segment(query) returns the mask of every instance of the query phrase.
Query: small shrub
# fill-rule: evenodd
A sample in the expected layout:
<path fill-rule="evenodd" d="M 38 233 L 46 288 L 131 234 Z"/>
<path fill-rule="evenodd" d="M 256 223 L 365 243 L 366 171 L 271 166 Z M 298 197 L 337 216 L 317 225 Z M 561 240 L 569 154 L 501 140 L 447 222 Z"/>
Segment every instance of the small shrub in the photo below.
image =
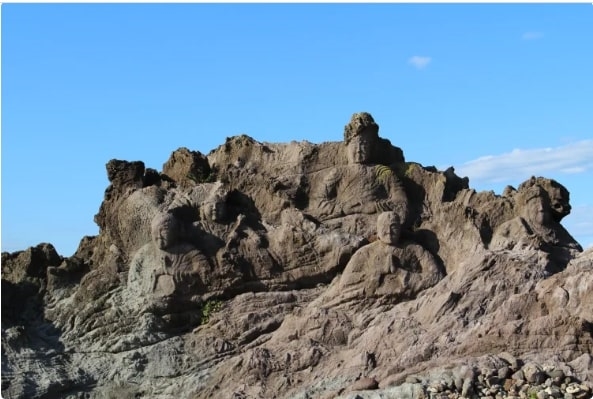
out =
<path fill-rule="evenodd" d="M 220 310 L 221 310 L 223 303 L 222 301 L 214 300 L 209 300 L 202 306 L 201 313 L 201 324 L 206 324 L 209 322 L 211 315 Z"/>
<path fill-rule="evenodd" d="M 196 184 L 205 183 L 211 183 L 216 181 L 216 173 L 212 172 L 212 171 L 205 175 L 206 171 L 205 170 L 204 174 L 196 175 L 195 173 L 191 172 L 190 172 L 186 174 L 186 178 L 190 180 Z"/>
<path fill-rule="evenodd" d="M 393 170 L 388 166 L 382 165 L 379 165 L 375 166 L 375 175 L 377 179 L 383 183 L 385 183 L 390 179 L 391 179 L 393 175 Z"/>
<path fill-rule="evenodd" d="M 394 170 L 396 175 L 401 179 L 405 179 L 406 178 L 411 179 L 412 174 L 414 169 L 417 167 L 421 167 L 421 165 L 417 163 L 413 162 L 402 162 L 404 163 L 400 163 L 393 165 L 392 164 L 393 171 Z"/>
<path fill-rule="evenodd" d="M 191 180 L 195 183 L 199 183 L 199 179 L 192 173 L 190 172 L 185 176 L 190 180 Z"/>

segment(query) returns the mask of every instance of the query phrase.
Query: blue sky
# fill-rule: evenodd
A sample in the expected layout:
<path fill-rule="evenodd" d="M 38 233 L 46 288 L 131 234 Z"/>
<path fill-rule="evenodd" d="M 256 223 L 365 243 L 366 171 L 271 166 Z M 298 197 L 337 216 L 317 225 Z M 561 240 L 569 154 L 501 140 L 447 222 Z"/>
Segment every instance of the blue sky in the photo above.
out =
<path fill-rule="evenodd" d="M 2 4 L 2 74 L 2 251 L 16 251 L 41 242 L 52 242 L 63 256 L 73 255 L 82 236 L 99 234 L 94 220 L 108 183 L 104 165 L 112 158 L 144 161 L 146 166 L 160 170 L 172 151 L 182 146 L 207 153 L 231 136 L 244 133 L 260 141 L 308 140 L 314 142 L 341 140 L 344 126 L 354 112 L 369 111 L 380 126 L 380 135 L 403 149 L 407 160 L 443 168 L 454 166 L 460 175 L 469 175 L 472 188 L 500 193 L 506 184 L 516 185 L 535 174 L 557 179 L 569 189 L 574 212 L 562 222 L 584 247 L 593 245 L 593 8 L 592 4 L 78 4 Z"/>

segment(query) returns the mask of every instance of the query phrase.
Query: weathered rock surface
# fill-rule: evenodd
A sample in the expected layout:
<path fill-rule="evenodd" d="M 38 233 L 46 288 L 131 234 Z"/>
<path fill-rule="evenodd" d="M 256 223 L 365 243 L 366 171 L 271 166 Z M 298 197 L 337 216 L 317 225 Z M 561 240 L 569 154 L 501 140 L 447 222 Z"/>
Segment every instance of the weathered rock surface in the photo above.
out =
<path fill-rule="evenodd" d="M 49 243 L 2 256 L 2 396 L 9 398 L 334 398 L 519 398 L 530 397 L 589 398 L 593 387 L 593 250 L 584 251 L 560 223 L 570 211 L 569 192 L 556 181 L 536 176 L 500 195 L 472 190 L 466 177 L 405 161 L 403 151 L 378 135 L 379 127 L 368 113 L 355 114 L 344 130 L 344 142 L 315 144 L 307 142 L 261 143 L 245 135 L 230 138 L 206 156 L 185 148 L 174 151 L 161 172 L 145 168 L 143 163 L 113 160 L 106 163 L 110 184 L 95 220 L 100 228 L 99 236 L 83 238 L 74 257 L 61 258 Z"/>

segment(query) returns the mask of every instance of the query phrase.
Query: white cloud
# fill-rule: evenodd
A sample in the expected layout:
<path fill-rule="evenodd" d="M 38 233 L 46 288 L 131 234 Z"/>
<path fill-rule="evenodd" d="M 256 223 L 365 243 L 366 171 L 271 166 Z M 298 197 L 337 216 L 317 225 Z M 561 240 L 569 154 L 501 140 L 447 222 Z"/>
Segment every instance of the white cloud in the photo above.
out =
<path fill-rule="evenodd" d="M 418 69 L 422 69 L 426 67 L 431 61 L 431 57 L 421 56 L 412 56 L 408 61 L 409 63 Z"/>
<path fill-rule="evenodd" d="M 581 166 L 577 166 L 575 167 L 571 167 L 559 170 L 563 173 L 568 174 L 573 174 L 582 173 L 586 171 L 586 168 L 585 168 Z"/>
<path fill-rule="evenodd" d="M 529 31 L 531 32 L 527 32 L 523 33 L 522 38 L 524 40 L 534 40 L 542 38 L 544 36 L 542 32 L 541 32 Z"/>
<path fill-rule="evenodd" d="M 558 172 L 566 174 L 572 174 L 581 173 L 593 170 L 593 140 L 584 140 L 559 147 L 552 148 L 530 149 L 525 150 L 515 149 L 508 153 L 484 156 L 466 163 L 455 168 L 457 175 L 470 177 L 470 181 L 476 181 L 488 183 L 494 183 L 524 179 L 533 175 L 540 176 L 550 172 Z"/>

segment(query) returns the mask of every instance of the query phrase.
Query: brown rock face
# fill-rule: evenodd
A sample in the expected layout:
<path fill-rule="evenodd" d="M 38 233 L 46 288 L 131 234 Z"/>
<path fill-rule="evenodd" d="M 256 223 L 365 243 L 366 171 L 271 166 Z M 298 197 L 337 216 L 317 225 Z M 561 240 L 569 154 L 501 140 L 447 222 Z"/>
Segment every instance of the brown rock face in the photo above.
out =
<path fill-rule="evenodd" d="M 95 220 L 101 229 L 97 237 L 84 237 L 74 257 L 61 258 L 48 243 L 13 254 L 2 253 L 2 396 L 10 398 L 106 397 L 221 398 L 390 397 L 399 398 L 446 397 L 516 396 L 541 382 L 543 389 L 588 394 L 593 377 L 593 296 L 593 252 L 583 250 L 559 222 L 570 212 L 569 192 L 556 181 L 534 176 L 516 189 L 508 187 L 502 196 L 470 189 L 468 179 L 457 176 L 452 167 L 444 171 L 405 161 L 402 150 L 379 136 L 379 126 L 369 113 L 356 113 L 344 128 L 344 141 L 318 144 L 306 142 L 262 143 L 246 135 L 229 138 L 206 156 L 183 147 L 174 151 L 161 172 L 144 168 L 143 162 L 108 161 L 107 172 L 110 184 Z"/>
<path fill-rule="evenodd" d="M 35 247 L 31 247 L 23 251 L 19 251 L 11 254 L 7 253 L 2 253 L 2 278 L 14 283 L 18 283 L 28 278 L 45 278 L 47 268 L 50 266 L 57 266 L 61 263 L 62 259 L 51 244 L 43 243 Z"/>
<path fill-rule="evenodd" d="M 205 182 L 211 179 L 211 175 L 212 171 L 205 156 L 197 151 L 191 151 L 186 148 L 180 148 L 172 153 L 170 158 L 163 166 L 163 173 L 176 182 L 179 186 L 184 188 L 193 186 L 199 183 Z"/>
<path fill-rule="evenodd" d="M 63 259 L 51 244 L 43 243 L 36 246 L 10 254 L 6 252 L 2 253 L 2 314 L 3 326 L 5 318 L 19 318 L 25 309 L 28 300 L 37 301 L 42 294 L 47 284 L 47 280 L 46 276 L 48 269 L 58 266 L 62 263 Z"/>
<path fill-rule="evenodd" d="M 108 162 L 106 166 L 108 178 L 113 186 L 118 189 L 122 189 L 127 186 L 136 187 L 142 187 L 142 179 L 145 170 L 144 163 L 140 161 L 131 162 L 113 159 Z"/>

